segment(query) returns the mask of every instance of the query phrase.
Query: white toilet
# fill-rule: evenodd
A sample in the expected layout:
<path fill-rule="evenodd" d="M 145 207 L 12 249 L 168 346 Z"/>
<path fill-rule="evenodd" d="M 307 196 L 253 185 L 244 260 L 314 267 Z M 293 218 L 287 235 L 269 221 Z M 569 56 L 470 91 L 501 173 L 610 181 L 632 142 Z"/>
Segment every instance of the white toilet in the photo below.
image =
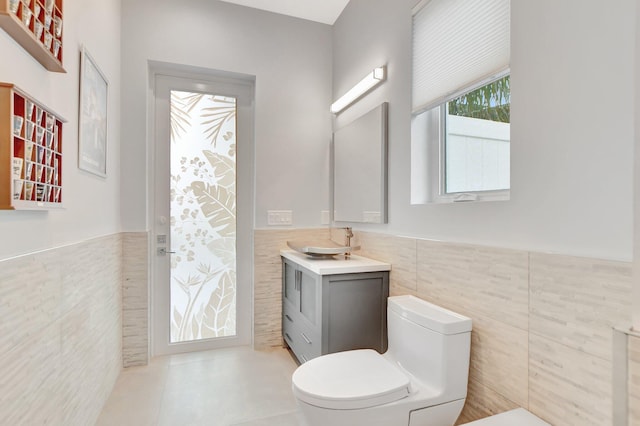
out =
<path fill-rule="evenodd" d="M 388 350 L 383 356 L 372 350 L 355 350 L 325 355 L 311 360 L 298 367 L 292 377 L 293 391 L 304 418 L 309 426 L 368 426 L 372 425 L 387 426 L 453 426 L 460 413 L 466 399 L 470 351 L 471 319 L 411 296 L 397 296 L 388 298 Z"/>

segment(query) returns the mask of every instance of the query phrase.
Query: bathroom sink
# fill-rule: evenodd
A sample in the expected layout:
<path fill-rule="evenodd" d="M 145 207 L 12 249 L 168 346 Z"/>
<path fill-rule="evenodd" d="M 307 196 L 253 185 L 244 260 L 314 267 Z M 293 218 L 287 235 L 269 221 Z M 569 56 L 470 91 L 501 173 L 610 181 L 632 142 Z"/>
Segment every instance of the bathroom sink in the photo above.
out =
<path fill-rule="evenodd" d="M 296 251 L 310 256 L 319 257 L 330 257 L 335 255 L 350 254 L 351 251 L 359 249 L 359 247 L 347 246 L 342 245 L 328 239 L 326 240 L 318 240 L 308 241 L 304 240 L 298 241 L 287 241 L 287 245 L 292 249 Z"/>

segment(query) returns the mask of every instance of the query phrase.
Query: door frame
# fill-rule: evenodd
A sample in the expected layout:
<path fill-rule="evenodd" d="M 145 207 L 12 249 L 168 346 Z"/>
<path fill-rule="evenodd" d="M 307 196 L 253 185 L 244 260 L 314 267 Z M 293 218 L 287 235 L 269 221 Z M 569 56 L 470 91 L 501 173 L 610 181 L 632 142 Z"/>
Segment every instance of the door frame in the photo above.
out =
<path fill-rule="evenodd" d="M 230 346 L 249 345 L 253 343 L 253 247 L 255 168 L 254 110 L 255 102 L 255 77 L 246 75 L 189 66 L 149 61 L 147 114 L 147 168 L 148 172 L 147 193 L 147 224 L 150 231 L 149 247 L 149 335 L 151 356 L 215 349 Z M 169 235 L 168 224 L 161 221 L 158 203 L 162 202 L 157 192 L 158 166 L 156 116 L 158 112 L 156 105 L 156 83 L 158 78 L 170 81 L 172 88 L 179 90 L 206 91 L 209 86 L 234 87 L 250 97 L 243 102 L 239 102 L 237 113 L 236 172 L 236 306 L 236 336 L 170 344 L 169 318 L 169 290 L 162 291 L 160 277 L 163 265 L 167 265 L 166 256 L 161 257 L 156 250 L 164 245 L 157 243 L 157 234 Z"/>

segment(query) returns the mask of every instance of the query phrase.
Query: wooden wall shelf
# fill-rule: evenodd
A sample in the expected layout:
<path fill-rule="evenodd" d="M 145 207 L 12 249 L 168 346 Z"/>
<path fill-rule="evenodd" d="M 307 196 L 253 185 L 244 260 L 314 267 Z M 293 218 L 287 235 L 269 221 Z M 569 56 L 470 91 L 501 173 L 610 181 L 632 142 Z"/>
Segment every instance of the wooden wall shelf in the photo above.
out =
<path fill-rule="evenodd" d="M 0 83 L 0 209 L 21 210 L 43 210 L 62 207 L 63 194 L 62 175 L 62 126 L 65 120 L 12 84 Z"/>
<path fill-rule="evenodd" d="M 49 71 L 64 73 L 63 62 L 62 30 L 63 24 L 62 0 L 0 0 L 0 26 L 20 44 L 23 48 Z"/>

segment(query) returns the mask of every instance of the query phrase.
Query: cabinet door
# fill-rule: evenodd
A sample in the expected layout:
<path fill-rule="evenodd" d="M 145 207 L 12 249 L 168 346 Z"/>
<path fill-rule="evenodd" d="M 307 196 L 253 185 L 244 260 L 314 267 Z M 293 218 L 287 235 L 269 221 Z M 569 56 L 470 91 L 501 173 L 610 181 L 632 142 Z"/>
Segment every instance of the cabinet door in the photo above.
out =
<path fill-rule="evenodd" d="M 386 350 L 386 300 L 388 296 L 388 284 L 384 277 L 367 274 L 351 274 L 353 275 L 327 277 L 323 286 L 323 333 L 323 337 L 326 341 L 326 349 L 328 353 L 338 352 L 346 350 L 370 348 L 382 353 Z"/>
<path fill-rule="evenodd" d="M 283 289 L 284 295 L 284 299 L 297 309 L 299 306 L 299 296 L 296 283 L 297 279 L 296 266 L 286 261 L 283 262 L 284 284 Z"/>
<path fill-rule="evenodd" d="M 317 295 L 317 290 L 319 287 L 318 276 L 310 274 L 303 270 L 299 270 L 299 275 L 300 283 L 299 281 L 300 297 L 300 312 L 311 324 L 316 325 L 317 310 L 318 312 L 317 305 L 318 300 Z"/>

